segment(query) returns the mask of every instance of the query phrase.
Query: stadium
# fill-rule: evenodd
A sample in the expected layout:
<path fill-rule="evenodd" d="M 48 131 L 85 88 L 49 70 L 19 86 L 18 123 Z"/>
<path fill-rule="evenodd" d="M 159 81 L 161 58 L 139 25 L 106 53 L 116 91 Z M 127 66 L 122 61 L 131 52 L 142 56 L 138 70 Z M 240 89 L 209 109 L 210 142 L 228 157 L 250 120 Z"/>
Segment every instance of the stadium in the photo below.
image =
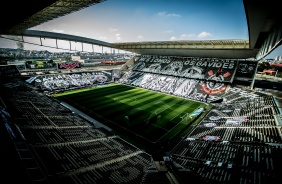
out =
<path fill-rule="evenodd" d="M 63 63 L 57 66 L 60 71 L 72 70 L 72 72 L 41 75 L 22 76 L 15 65 L 0 65 L 0 75 L 1 149 L 1 183 L 14 183 L 55 184 L 59 183 L 78 184 L 111 183 L 134 183 L 138 184 L 173 183 L 177 184 L 192 183 L 278 183 L 282 178 L 280 172 L 282 148 L 281 129 L 282 122 L 281 103 L 277 97 L 263 88 L 257 88 L 254 79 L 259 60 L 281 44 L 282 33 L 282 24 L 278 17 L 278 5 L 276 1 L 269 1 L 261 3 L 244 0 L 250 35 L 250 40 L 231 40 L 172 42 L 110 43 L 69 35 L 26 30 L 32 26 L 94 4 L 104 2 L 97 0 L 78 2 L 73 0 L 74 6 L 62 6 L 63 0 L 52 0 L 23 12 L 22 16 L 3 23 L 0 34 L 5 35 L 27 35 L 37 37 L 48 37 L 78 41 L 127 50 L 137 54 L 117 69 L 90 71 L 75 71 L 80 67 L 79 63 Z M 56 5 L 64 10 L 50 15 Z M 33 5 L 35 1 L 25 2 Z"/>

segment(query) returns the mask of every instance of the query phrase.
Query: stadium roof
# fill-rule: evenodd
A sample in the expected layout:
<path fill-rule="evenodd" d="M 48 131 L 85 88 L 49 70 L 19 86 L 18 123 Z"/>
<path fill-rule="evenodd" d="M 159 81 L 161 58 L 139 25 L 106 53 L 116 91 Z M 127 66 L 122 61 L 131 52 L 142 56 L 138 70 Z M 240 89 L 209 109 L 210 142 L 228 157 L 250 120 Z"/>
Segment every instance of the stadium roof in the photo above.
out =
<path fill-rule="evenodd" d="M 124 50 L 128 50 L 132 52 L 147 55 L 160 55 L 181 56 L 205 57 L 226 58 L 238 58 L 236 59 L 245 58 L 252 58 L 256 56 L 258 49 L 249 49 L 249 40 L 200 40 L 194 41 L 173 41 L 151 42 L 140 42 L 118 43 L 113 43 L 112 46 Z"/>
<path fill-rule="evenodd" d="M 176 41 L 154 42 L 139 42 L 117 43 L 109 43 L 113 49 L 114 48 L 124 50 L 140 54 L 163 55 L 177 55 L 182 56 L 205 57 L 232 58 L 261 58 L 265 56 L 281 44 L 282 40 L 282 21 L 279 14 L 280 10 L 279 2 L 275 0 L 251 1 L 253 0 L 242 0 L 244 4 L 248 26 L 249 34 L 249 40 L 222 40 L 188 41 Z M 6 2 L 5 0 L 6 6 L 2 6 L 1 17 L 1 23 L 0 34 L 15 35 L 20 35 L 24 33 L 26 29 L 36 26 L 48 21 L 98 3 L 105 1 L 106 0 L 70 0 L 66 1 L 62 0 L 47 0 L 38 2 L 38 0 L 18 1 L 11 0 Z M 16 14 L 9 14 L 8 12 L 12 13 L 16 12 Z M 9 17 L 7 19 L 7 13 Z"/>
<path fill-rule="evenodd" d="M 87 7 L 101 2 L 106 0 L 27 0 L 21 1 L 10 0 L 2 2 L 0 14 L 1 20 L 0 34 L 18 34 L 24 31 L 29 28 L 39 25 L 43 23 L 51 20 L 82 9 Z"/>

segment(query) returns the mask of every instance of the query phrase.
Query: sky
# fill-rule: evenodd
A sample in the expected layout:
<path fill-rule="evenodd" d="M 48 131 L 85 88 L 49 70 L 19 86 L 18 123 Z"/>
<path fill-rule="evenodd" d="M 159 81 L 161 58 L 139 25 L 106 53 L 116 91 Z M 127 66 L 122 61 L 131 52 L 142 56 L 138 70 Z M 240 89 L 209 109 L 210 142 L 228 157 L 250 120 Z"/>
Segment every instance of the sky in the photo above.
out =
<path fill-rule="evenodd" d="M 80 36 L 99 40 L 111 43 L 130 42 L 155 41 L 192 40 L 205 40 L 248 39 L 248 32 L 245 12 L 242 0 L 108 0 L 61 17 L 55 19 L 29 29 L 36 30 L 55 32 Z M 40 48 L 30 44 L 24 44 L 24 49 L 35 50 L 41 50 L 60 51 L 44 47 Z M 4 39 L 0 39 L 0 47 L 17 47 L 16 44 Z M 60 48 L 69 48 L 68 42 L 62 41 L 58 43 Z M 39 39 L 29 38 L 25 37 L 25 41 L 31 42 L 40 44 Z M 44 40 L 43 43 L 49 44 L 55 46 L 54 40 Z M 92 45 L 84 45 L 82 49 L 92 51 Z M 77 43 L 73 43 L 75 49 L 80 50 L 82 46 Z M 98 51 L 102 48 L 97 47 L 93 50 Z"/>

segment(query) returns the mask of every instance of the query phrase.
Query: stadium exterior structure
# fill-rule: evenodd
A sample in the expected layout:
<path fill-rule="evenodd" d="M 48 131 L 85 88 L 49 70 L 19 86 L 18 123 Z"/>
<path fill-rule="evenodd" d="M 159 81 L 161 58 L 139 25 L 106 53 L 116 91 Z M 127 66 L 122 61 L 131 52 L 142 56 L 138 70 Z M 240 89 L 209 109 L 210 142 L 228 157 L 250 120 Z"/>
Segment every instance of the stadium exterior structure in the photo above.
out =
<path fill-rule="evenodd" d="M 190 181 L 201 183 L 277 183 L 281 180 L 281 121 L 281 110 L 277 105 L 274 98 L 254 90 L 229 84 L 223 89 L 227 92 L 221 95 L 224 101 L 213 108 L 178 145 L 164 156 L 164 162 L 154 163 L 148 154 L 107 131 L 91 126 L 88 121 L 81 119 L 47 96 L 37 92 L 33 87 L 20 79 L 16 69 L 11 66 L 1 66 L 1 137 L 1 144 L 4 148 L 1 157 L 3 161 L 1 165 L 2 179 L 15 183 L 19 181 L 30 183 L 119 183 L 154 183 L 159 180 L 168 183 L 186 183 Z M 258 59 L 266 55 L 281 43 L 281 22 L 278 15 L 279 9 L 277 2 L 272 0 L 256 2 L 244 0 L 249 30 L 249 44 L 243 47 L 255 52 L 252 56 Z M 208 86 L 215 87 L 222 84 L 214 85 L 213 81 L 206 81 L 209 85 L 197 80 L 174 74 L 181 70 L 171 70 L 173 65 L 168 64 L 164 66 L 170 74 L 158 73 L 156 65 L 144 69 L 136 62 L 123 76 L 119 82 L 124 84 L 145 87 L 149 89 L 169 92 L 173 89 L 179 89 L 172 92 L 178 95 L 197 98 L 193 90 L 204 93 L 201 89 Z M 2 28 L 0 34 L 17 35 L 22 35 L 27 28 L 34 26 L 35 20 L 47 21 L 55 17 L 47 16 L 42 19 L 48 12 L 40 11 L 36 13 L 38 9 L 34 11 L 24 11 L 35 14 L 28 21 L 18 20 L 9 22 L 16 25 Z M 119 47 L 130 50 L 140 49 L 140 54 L 145 53 L 144 58 L 159 59 L 154 56 L 175 56 L 179 54 L 166 53 L 166 48 L 156 48 L 149 50 L 146 42 L 144 46 L 138 46 L 134 43 Z M 64 8 L 64 1 L 47 1 L 40 8 L 45 5 L 50 10 L 54 9 L 50 4 L 55 2 L 58 7 Z M 228 121 L 227 126 L 224 117 L 234 117 L 241 121 Z M 223 59 L 230 58 L 226 55 L 221 57 L 212 54 L 210 58 Z M 205 55 L 194 55 L 190 53 L 188 57 L 199 57 L 203 59 Z M 72 8 L 76 10 L 82 7 L 75 4 Z M 87 6 L 95 1 L 79 1 L 87 2 Z M 233 45 L 230 50 L 237 50 Z M 28 24 L 17 24 L 22 21 Z M 231 58 L 235 56 L 227 52 Z M 166 167 L 160 170 L 160 165 Z M 56 14 L 56 18 L 63 14 Z M 206 76 L 209 76 L 209 72 L 205 72 Z M 189 85 L 196 87 L 189 89 Z M 241 53 L 247 52 L 244 48 Z M 217 50 L 211 48 L 211 52 Z"/>

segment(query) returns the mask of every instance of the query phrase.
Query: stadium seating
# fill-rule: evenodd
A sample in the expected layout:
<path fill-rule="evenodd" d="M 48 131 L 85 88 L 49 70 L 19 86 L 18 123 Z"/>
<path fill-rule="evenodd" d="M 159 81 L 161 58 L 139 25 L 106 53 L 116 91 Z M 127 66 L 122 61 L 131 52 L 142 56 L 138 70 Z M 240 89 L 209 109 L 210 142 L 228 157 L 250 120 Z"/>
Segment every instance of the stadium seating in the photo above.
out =
<path fill-rule="evenodd" d="M 141 64 L 137 62 L 132 71 L 128 71 L 128 74 L 123 76 L 120 82 L 124 84 L 136 86 L 152 90 L 171 94 L 193 100 L 204 101 L 209 88 L 215 90 L 215 94 L 208 94 L 209 102 L 215 101 L 219 98 L 222 98 L 222 103 L 214 105 L 212 109 L 188 135 L 185 139 L 174 148 L 170 153 L 172 159 L 175 165 L 181 166 L 181 169 L 202 179 L 203 182 L 215 183 L 219 182 L 228 183 L 243 183 L 251 180 L 254 184 L 258 181 L 264 183 L 278 181 L 279 176 L 278 169 L 274 163 L 282 164 L 277 158 L 269 156 L 273 154 L 281 153 L 281 123 L 280 113 L 273 96 L 269 96 L 242 86 L 236 86 L 226 82 L 225 79 L 218 81 L 212 85 L 210 81 L 213 74 L 203 76 L 203 71 L 210 71 L 214 68 L 201 68 L 195 72 L 197 76 L 189 75 L 181 75 L 181 70 L 184 71 L 183 65 L 179 64 L 164 67 L 165 63 L 170 63 L 167 58 L 162 60 L 147 56 L 140 57 Z M 187 63 L 197 60 L 189 59 Z M 183 176 L 181 171 L 177 175 Z M 243 173 L 240 177 L 237 173 Z"/>
<path fill-rule="evenodd" d="M 3 83 L 1 90 L 1 98 L 6 107 L 2 109 L 1 114 L 7 123 L 9 132 L 33 183 L 62 183 L 77 184 L 84 183 L 88 184 L 97 183 L 170 183 L 174 180 L 180 183 L 185 183 L 189 180 L 200 183 L 276 183 L 281 179 L 280 172 L 282 147 L 281 128 L 281 113 L 274 97 L 242 86 L 232 85 L 232 79 L 236 73 L 233 69 L 239 63 L 234 60 L 219 60 L 211 58 L 193 58 L 145 56 L 140 56 L 136 63 L 117 81 L 122 84 L 139 87 L 206 103 L 212 103 L 212 108 L 173 149 L 168 152 L 169 159 L 164 161 L 168 171 L 158 171 L 152 156 L 104 128 L 96 126 L 86 119 L 76 114 L 48 95 L 38 92 L 38 88 L 45 90 L 56 91 L 59 85 L 61 90 L 68 89 L 74 86 L 86 87 L 95 83 L 86 81 L 94 79 L 96 74 L 65 74 L 38 76 L 30 82 L 17 78 Z M 218 65 L 219 61 L 226 65 Z M 48 86 L 43 82 L 48 81 Z M 112 82 L 108 78 L 106 82 Z"/>

